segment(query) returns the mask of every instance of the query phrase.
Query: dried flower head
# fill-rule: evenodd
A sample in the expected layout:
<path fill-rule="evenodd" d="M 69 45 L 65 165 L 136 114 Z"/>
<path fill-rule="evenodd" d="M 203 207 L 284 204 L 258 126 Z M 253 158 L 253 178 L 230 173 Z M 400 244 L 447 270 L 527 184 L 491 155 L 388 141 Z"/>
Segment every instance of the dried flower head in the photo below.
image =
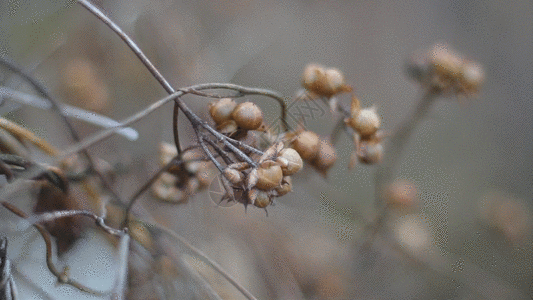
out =
<path fill-rule="evenodd" d="M 251 102 L 244 102 L 236 106 L 232 113 L 232 117 L 240 128 L 247 130 L 256 130 L 260 128 L 263 122 L 263 114 L 260 108 L 255 104 Z"/>
<path fill-rule="evenodd" d="M 231 98 L 223 98 L 219 100 L 210 104 L 209 109 L 210 114 L 214 122 L 218 125 L 222 124 L 232 119 L 232 113 L 238 104 Z"/>
<path fill-rule="evenodd" d="M 328 68 L 328 69 L 316 64 L 308 64 L 304 70 L 302 77 L 302 84 L 305 89 L 317 95 L 329 98 L 336 94 L 343 92 L 349 92 L 353 89 L 345 83 L 345 78 L 341 71 L 335 68 Z"/>

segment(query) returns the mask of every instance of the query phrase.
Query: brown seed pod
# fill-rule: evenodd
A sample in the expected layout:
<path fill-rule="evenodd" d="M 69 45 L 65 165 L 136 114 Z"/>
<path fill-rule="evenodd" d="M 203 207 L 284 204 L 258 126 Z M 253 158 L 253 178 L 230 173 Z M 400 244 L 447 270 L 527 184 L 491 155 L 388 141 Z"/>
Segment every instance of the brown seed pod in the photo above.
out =
<path fill-rule="evenodd" d="M 232 113 L 238 104 L 231 98 L 223 98 L 219 100 L 210 104 L 209 111 L 212 118 L 217 125 L 221 124 L 231 119 Z"/>
<path fill-rule="evenodd" d="M 259 129 L 263 122 L 263 115 L 261 109 L 255 104 L 251 102 L 244 102 L 237 105 L 232 114 L 232 117 L 240 128 L 247 130 L 254 130 Z"/>
<path fill-rule="evenodd" d="M 256 184 L 256 187 L 262 190 L 270 190 L 280 185 L 283 177 L 283 173 L 282 172 L 281 167 L 272 161 L 264 161 L 257 170 L 258 180 Z"/>
<path fill-rule="evenodd" d="M 304 88 L 316 94 L 321 95 L 321 91 L 325 90 L 325 80 L 326 76 L 325 74 L 325 70 L 322 66 L 315 64 L 308 64 L 304 70 L 302 78 L 302 84 Z"/>
<path fill-rule="evenodd" d="M 299 133 L 291 143 L 291 147 L 298 152 L 299 155 L 305 160 L 311 161 L 317 154 L 319 149 L 320 141 L 319 136 L 315 133 L 311 131 L 304 131 Z"/>
<path fill-rule="evenodd" d="M 281 167 L 284 176 L 292 175 L 298 172 L 303 166 L 303 162 L 301 157 L 296 150 L 290 148 L 286 148 L 281 150 L 276 160 Z"/>
<path fill-rule="evenodd" d="M 360 150 L 359 148 L 360 153 L 358 155 L 359 161 L 366 164 L 373 164 L 381 162 L 381 161 L 383 157 L 383 148 L 381 144 L 373 141 L 362 141 L 360 145 Z"/>
<path fill-rule="evenodd" d="M 264 208 L 271 204 L 271 198 L 266 191 L 259 191 L 257 195 L 253 204 L 255 206 L 259 208 Z"/>
<path fill-rule="evenodd" d="M 292 191 L 292 180 L 290 176 L 284 176 L 281 185 L 275 188 L 275 190 L 277 194 L 278 197 L 282 196 Z"/>
<path fill-rule="evenodd" d="M 474 62 L 469 61 L 462 66 L 462 70 L 460 74 L 461 80 L 462 88 L 465 93 L 476 93 L 479 89 L 484 80 L 484 74 L 483 70 L 480 65 Z"/>
<path fill-rule="evenodd" d="M 461 70 L 464 61 L 463 57 L 450 48 L 447 44 L 438 43 L 430 50 L 429 54 L 429 58 L 431 66 L 436 74 L 440 76 L 453 79 L 457 78 Z"/>
<path fill-rule="evenodd" d="M 223 174 L 231 183 L 236 185 L 242 183 L 244 178 L 243 174 L 237 170 L 230 168 L 225 168 Z"/>
<path fill-rule="evenodd" d="M 235 133 L 238 129 L 238 127 L 237 123 L 233 120 L 225 120 L 227 121 L 223 121 L 220 125 L 219 123 L 216 128 L 217 130 L 218 131 L 223 134 L 231 134 Z"/>
<path fill-rule="evenodd" d="M 353 89 L 347 85 L 346 85 L 344 76 L 341 71 L 335 68 L 330 68 L 325 71 L 325 79 L 326 87 L 325 92 L 331 96 L 338 93 L 343 92 L 349 92 Z"/>
<path fill-rule="evenodd" d="M 246 188 L 249 190 L 251 190 L 257 183 L 259 179 L 258 169 L 257 168 L 253 168 L 248 175 L 247 180 L 247 184 Z"/>
<path fill-rule="evenodd" d="M 376 111 L 375 107 L 370 108 L 360 109 L 356 117 L 352 116 L 350 124 L 362 137 L 367 137 L 372 135 L 379 129 L 380 125 L 380 118 Z"/>
<path fill-rule="evenodd" d="M 325 175 L 330 168 L 332 167 L 336 160 L 336 153 L 335 149 L 331 143 L 326 139 L 321 139 L 318 153 L 314 160 L 310 163 L 319 171 Z"/>
<path fill-rule="evenodd" d="M 304 88 L 320 96 L 323 96 L 329 98 L 334 95 L 341 92 L 348 92 L 352 90 L 345 82 L 344 75 L 337 68 L 330 68 L 326 69 L 320 65 L 314 64 L 308 64 L 304 70 L 302 78 L 302 84 Z"/>
<path fill-rule="evenodd" d="M 413 182 L 406 180 L 398 180 L 388 186 L 385 195 L 387 203 L 393 208 L 403 210 L 416 208 L 417 204 L 417 190 L 416 186 Z"/>

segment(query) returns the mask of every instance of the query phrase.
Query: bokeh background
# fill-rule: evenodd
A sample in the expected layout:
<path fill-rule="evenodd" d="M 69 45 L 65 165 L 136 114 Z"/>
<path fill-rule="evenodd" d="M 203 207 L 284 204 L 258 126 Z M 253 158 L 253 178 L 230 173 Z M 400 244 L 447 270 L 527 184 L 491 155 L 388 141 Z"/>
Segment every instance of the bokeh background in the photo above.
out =
<path fill-rule="evenodd" d="M 132 37 L 175 88 L 210 82 L 227 82 L 279 91 L 290 100 L 300 88 L 301 71 L 312 61 L 341 69 L 365 106 L 376 105 L 383 121 L 383 128 L 391 132 L 410 114 L 422 90 L 404 75 L 404 63 L 412 52 L 427 49 L 436 42 L 447 42 L 457 51 L 483 64 L 487 79 L 479 96 L 471 99 L 445 98 L 437 102 L 410 140 L 396 176 L 417 183 L 420 209 L 417 213 L 390 217 L 385 234 L 368 249 L 361 248 L 365 223 L 374 213 L 374 167 L 359 165 L 353 170 L 346 170 L 353 144 L 345 134 L 337 146 L 338 161 L 325 179 L 309 167 L 294 178 L 294 192 L 282 198 L 267 211 L 239 206 L 218 207 L 204 191 L 185 204 L 174 205 L 158 201 L 147 192 L 136 210 L 139 217 L 172 228 L 227 269 L 259 299 L 530 299 L 533 295 L 533 256 L 531 235 L 533 187 L 533 2 L 527 1 L 197 1 L 94 1 Z M 121 40 L 96 18 L 75 2 L 45 1 L 4 1 L 0 3 L 0 54 L 27 68 L 63 102 L 123 120 L 166 94 Z M 117 135 L 90 148 L 91 152 L 117 167 L 116 190 L 126 199 L 157 170 L 157 151 L 161 141 L 172 142 L 170 104 L 132 126 L 139 132 L 139 140 L 132 142 Z M 2 209 L 3 234 L 11 238 L 10 258 L 14 261 L 22 299 L 49 297 L 55 299 L 92 299 L 67 287 L 56 288 L 44 265 L 44 246 L 37 234 Z M 72 274 L 103 290 L 109 287 L 114 254 L 112 244 L 94 230 L 88 230 L 62 261 L 71 264 Z M 17 121 L 60 148 L 73 144 L 58 119 L 50 112 L 6 103 L 0 107 L 1 114 Z M 186 284 L 188 275 L 183 269 L 172 279 L 157 275 L 156 265 L 147 261 L 138 263 L 140 270 L 148 275 L 128 297 L 132 299 L 169 299 L 170 281 L 183 298 L 203 298 Z M 224 299 L 239 299 L 243 296 L 206 266 L 184 253 L 181 257 L 206 279 Z M 330 133 L 338 116 L 332 115 L 326 105 L 319 103 L 314 115 L 306 118 L 306 126 L 324 136 Z M 276 123 L 279 107 L 268 99 L 254 98 L 272 123 Z M 192 97 L 183 99 L 201 116 L 207 118 L 208 100 Z M 495 224 L 490 203 L 509 205 L 495 210 L 508 212 L 505 225 Z M 75 94 L 67 86 L 78 76 L 90 82 L 87 91 Z M 184 117 L 179 122 L 184 144 L 192 144 L 194 136 Z M 26 92 L 32 91 L 2 70 L 2 83 Z M 84 138 L 100 130 L 96 127 L 75 121 L 76 127 Z M 17 202 L 21 207 L 32 208 L 32 197 L 21 195 Z M 184 250 L 179 247 L 174 246 L 179 257 Z M 348 95 L 339 99 L 348 105 Z"/>

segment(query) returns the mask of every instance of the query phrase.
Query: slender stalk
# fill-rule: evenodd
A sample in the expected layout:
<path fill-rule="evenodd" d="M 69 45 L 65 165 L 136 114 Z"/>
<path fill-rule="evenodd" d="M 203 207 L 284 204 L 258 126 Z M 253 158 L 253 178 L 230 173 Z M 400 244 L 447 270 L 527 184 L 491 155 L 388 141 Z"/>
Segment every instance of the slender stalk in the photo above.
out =
<path fill-rule="evenodd" d="M 384 188 L 393 178 L 395 170 L 399 164 L 399 160 L 413 131 L 426 116 L 431 106 L 440 94 L 435 89 L 429 89 L 422 96 L 412 114 L 401 124 L 396 132 L 390 139 L 382 162 L 378 167 L 375 177 L 375 186 L 376 206 L 383 206 L 383 196 Z"/>
<path fill-rule="evenodd" d="M 75 142 L 79 142 L 80 138 L 79 136 L 70 122 L 62 111 L 59 102 L 49 94 L 46 88 L 39 82 L 19 67 L 12 63 L 0 57 L 0 64 L 13 72 L 17 74 L 26 81 L 38 92 L 46 99 L 50 102 L 53 111 L 57 113 L 69 131 L 72 138 Z M 121 202 L 119 195 L 118 195 L 107 181 L 105 177 L 99 170 L 96 166 L 94 160 L 90 154 L 87 149 L 83 149 L 82 152 L 91 167 L 99 178 L 102 184 L 115 199 Z"/>
<path fill-rule="evenodd" d="M 169 229 L 162 226 L 158 226 L 144 222 L 142 222 L 146 227 L 151 228 L 164 233 L 187 248 L 195 255 L 203 260 L 206 264 L 210 265 L 213 269 L 219 273 L 244 295 L 247 299 L 252 300 L 256 300 L 256 298 L 245 288 L 241 285 L 216 262 L 210 258 L 200 250 L 192 245 L 181 236 L 175 232 Z"/>

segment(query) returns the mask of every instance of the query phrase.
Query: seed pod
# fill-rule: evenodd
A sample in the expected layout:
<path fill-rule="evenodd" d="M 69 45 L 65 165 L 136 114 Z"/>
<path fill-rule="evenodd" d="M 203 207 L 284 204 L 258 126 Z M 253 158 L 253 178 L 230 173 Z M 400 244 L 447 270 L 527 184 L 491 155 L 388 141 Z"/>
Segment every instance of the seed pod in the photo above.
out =
<path fill-rule="evenodd" d="M 227 120 L 216 126 L 217 131 L 218 131 L 223 134 L 231 134 L 237 131 L 238 130 L 238 126 L 236 122 L 233 120 Z"/>
<path fill-rule="evenodd" d="M 254 204 L 256 200 L 258 195 L 259 195 L 259 190 L 255 188 L 254 188 L 252 189 L 251 189 L 247 192 L 248 200 L 247 204 Z"/>
<path fill-rule="evenodd" d="M 319 137 L 316 133 L 310 131 L 303 131 L 295 137 L 295 139 L 291 143 L 291 147 L 298 152 L 299 155 L 305 160 L 311 161 L 317 154 L 319 149 L 320 142 Z"/>
<path fill-rule="evenodd" d="M 336 153 L 335 149 L 327 139 L 321 139 L 318 153 L 314 160 L 311 162 L 314 167 L 323 174 L 325 175 L 330 168 L 332 167 L 336 160 Z"/>
<path fill-rule="evenodd" d="M 434 45 L 433 49 L 429 53 L 429 57 L 431 65 L 436 74 L 440 76 L 451 78 L 457 78 L 461 70 L 463 63 L 463 58 L 449 47 L 448 45 L 439 43 L 439 44 Z"/>
<path fill-rule="evenodd" d="M 461 82 L 466 93 L 476 93 L 479 89 L 484 80 L 484 74 L 483 70 L 480 65 L 474 62 L 467 62 L 462 66 L 461 78 Z"/>
<path fill-rule="evenodd" d="M 232 113 L 238 104 L 231 98 L 223 98 L 219 100 L 210 104 L 209 111 L 212 118 L 217 125 L 221 124 L 231 119 Z"/>
<path fill-rule="evenodd" d="M 264 208 L 271 204 L 271 199 L 269 195 L 264 191 L 259 191 L 253 205 L 259 208 Z"/>
<path fill-rule="evenodd" d="M 185 202 L 187 199 L 181 190 L 180 190 L 174 186 L 166 186 L 158 184 L 154 184 L 153 186 L 152 184 L 152 191 L 154 195 L 155 196 L 159 199 L 167 202 L 178 203 Z"/>
<path fill-rule="evenodd" d="M 232 117 L 240 128 L 247 130 L 254 130 L 259 129 L 263 122 L 263 117 L 261 109 L 255 104 L 251 102 L 245 102 L 236 106 L 232 114 Z"/>
<path fill-rule="evenodd" d="M 256 184 L 257 188 L 264 190 L 269 190 L 273 189 L 281 184 L 281 181 L 283 177 L 283 173 L 282 172 L 281 167 L 272 161 L 264 161 L 257 170 L 258 180 Z"/>
<path fill-rule="evenodd" d="M 308 64 L 304 70 L 302 78 L 302 84 L 304 88 L 321 96 L 321 91 L 323 91 L 325 87 L 325 80 L 326 76 L 325 74 L 325 70 L 322 66 L 315 64 Z"/>
<path fill-rule="evenodd" d="M 234 169 L 230 168 L 225 168 L 227 169 L 224 169 L 223 175 L 233 184 L 237 185 L 243 182 L 244 177 L 242 173 Z"/>
<path fill-rule="evenodd" d="M 325 71 L 325 79 L 326 87 L 325 92 L 331 96 L 338 93 L 343 92 L 349 92 L 353 89 L 346 85 L 344 76 L 341 71 L 335 68 L 330 68 Z"/>
<path fill-rule="evenodd" d="M 383 154 L 383 149 L 382 144 L 371 141 L 362 141 L 360 147 L 360 152 L 358 155 L 359 161 L 363 163 L 369 164 L 373 164 L 378 163 L 382 160 Z"/>
<path fill-rule="evenodd" d="M 292 175 L 298 172 L 303 166 L 303 162 L 301 157 L 295 149 L 289 148 L 284 148 L 279 154 L 277 161 L 281 167 L 284 176 Z"/>
<path fill-rule="evenodd" d="M 253 168 L 248 175 L 247 180 L 247 184 L 246 188 L 249 190 L 251 190 L 257 183 L 259 179 L 258 170 L 257 168 Z"/>
<path fill-rule="evenodd" d="M 393 208 L 402 210 L 411 209 L 417 206 L 417 189 L 414 183 L 406 180 L 399 180 L 389 185 L 386 191 L 386 199 L 388 204 Z"/>
<path fill-rule="evenodd" d="M 282 196 L 292 191 L 292 180 L 290 176 L 284 176 L 281 185 L 275 188 L 275 190 L 277 194 L 278 197 Z"/>
<path fill-rule="evenodd" d="M 372 135 L 379 129 L 380 125 L 380 118 L 376 111 L 375 107 L 371 107 L 373 108 L 368 108 L 360 110 L 356 117 L 352 117 L 351 122 L 351 126 L 363 137 L 368 137 Z"/>

